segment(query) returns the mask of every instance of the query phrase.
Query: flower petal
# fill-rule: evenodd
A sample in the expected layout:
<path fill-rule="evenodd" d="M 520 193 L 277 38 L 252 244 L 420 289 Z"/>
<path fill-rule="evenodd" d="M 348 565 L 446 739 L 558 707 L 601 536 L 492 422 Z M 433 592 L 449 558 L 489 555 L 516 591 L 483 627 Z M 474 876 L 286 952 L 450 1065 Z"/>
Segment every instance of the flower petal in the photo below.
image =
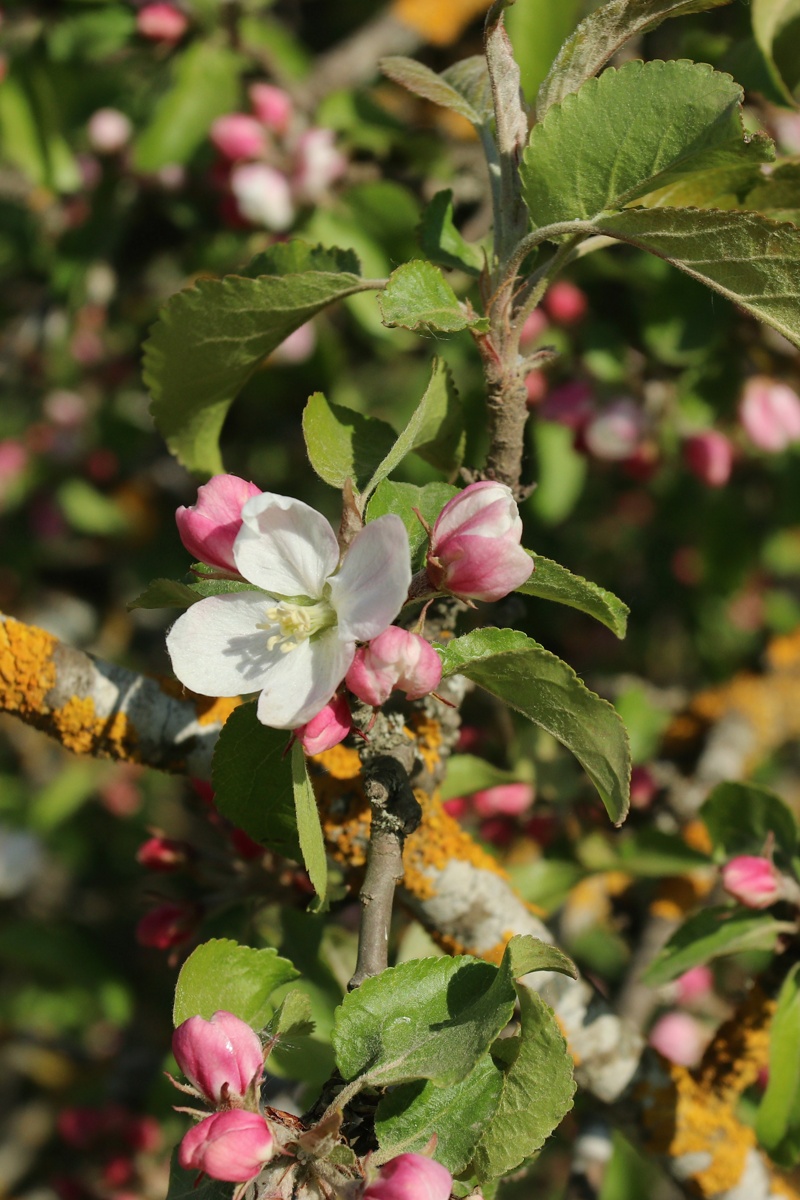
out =
<path fill-rule="evenodd" d="M 234 544 L 234 557 L 239 571 L 246 579 L 269 592 L 282 596 L 303 596 L 319 600 L 326 579 L 335 570 L 339 556 L 337 539 L 328 521 L 318 512 L 299 500 L 270 493 L 265 493 L 248 501 L 242 509 L 242 527 Z"/>
<path fill-rule="evenodd" d="M 352 662 L 355 651 L 354 641 L 342 641 L 338 628 L 333 628 L 312 639 L 302 642 L 294 649 L 274 660 L 263 683 L 257 710 L 258 719 L 264 724 L 279 729 L 293 729 L 310 721 L 330 701 Z"/>
<path fill-rule="evenodd" d="M 410 553 L 407 533 L 399 516 L 390 514 L 377 518 L 358 533 L 346 554 L 341 570 L 330 580 L 331 602 L 337 613 L 341 636 L 347 640 L 367 641 L 381 633 L 396 617 L 406 598 L 411 578 Z"/>
<path fill-rule="evenodd" d="M 272 605 L 272 598 L 260 592 L 239 592 L 206 598 L 192 605 L 173 625 L 167 636 L 167 647 L 176 676 L 185 686 L 202 695 L 215 696 L 232 696 L 260 690 L 264 685 L 263 681 L 277 658 L 281 657 L 279 650 L 267 651 L 268 633 L 257 626 L 266 620 L 266 609 Z"/>

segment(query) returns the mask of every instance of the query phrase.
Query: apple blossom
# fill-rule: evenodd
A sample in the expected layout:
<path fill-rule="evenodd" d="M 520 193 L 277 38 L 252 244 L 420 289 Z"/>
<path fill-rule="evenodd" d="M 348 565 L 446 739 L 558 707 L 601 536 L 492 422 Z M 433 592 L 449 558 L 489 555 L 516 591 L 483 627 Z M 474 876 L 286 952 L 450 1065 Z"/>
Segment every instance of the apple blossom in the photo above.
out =
<path fill-rule="evenodd" d="M 295 156 L 295 169 L 293 177 L 293 189 L 300 202 L 314 204 L 318 202 L 333 182 L 342 176 L 347 168 L 347 160 L 335 146 L 335 136 L 333 130 L 322 128 L 311 128 L 301 135 L 298 141 Z"/>
<path fill-rule="evenodd" d="M 198 913 L 193 905 L 167 902 L 153 908 L 142 917 L 137 924 L 135 934 L 137 942 L 142 946 L 162 950 L 172 949 L 188 941 L 192 935 L 197 923 Z"/>
<path fill-rule="evenodd" d="M 276 1152 L 275 1140 L 265 1118 L 255 1113 L 241 1110 L 231 1110 L 215 1113 L 199 1122 L 183 1138 L 178 1151 L 178 1161 L 184 1169 L 201 1171 L 212 1178 L 230 1182 L 246 1182 L 255 1177 Z"/>
<path fill-rule="evenodd" d="M 559 280 L 548 289 L 544 299 L 544 307 L 551 318 L 559 324 L 566 325 L 575 324 L 584 317 L 588 309 L 588 302 L 585 293 L 575 285 L 565 280 Z"/>
<path fill-rule="evenodd" d="M 253 83 L 247 91 L 255 114 L 259 121 L 270 130 L 281 135 L 287 132 L 292 115 L 293 105 L 290 95 L 282 89 L 270 84 L 262 83 Z"/>
<path fill-rule="evenodd" d="M 208 1021 L 200 1016 L 192 1016 L 177 1027 L 172 1037 L 172 1048 L 176 1061 L 184 1074 L 199 1092 L 215 1105 L 225 1104 L 229 1094 L 233 1097 L 244 1097 L 254 1080 L 259 1079 L 263 1070 L 263 1050 L 259 1037 L 250 1026 L 231 1012 L 216 1011 Z"/>
<path fill-rule="evenodd" d="M 435 689 L 441 680 L 442 670 L 441 660 L 429 643 L 419 635 L 395 626 L 391 626 L 366 646 L 358 649 L 345 681 L 348 688 L 363 701 L 374 706 L 379 706 L 387 700 L 392 690 L 401 690 L 409 700 L 418 699 Z"/>
<path fill-rule="evenodd" d="M 555 422 L 579 432 L 595 412 L 593 392 L 588 384 L 578 379 L 557 387 L 549 392 L 540 409 L 540 418 Z"/>
<path fill-rule="evenodd" d="M 726 891 L 733 897 L 748 908 L 759 909 L 768 907 L 782 897 L 781 878 L 770 859 L 759 856 L 742 855 L 734 858 L 725 864 L 722 870 L 722 883 Z"/>
<path fill-rule="evenodd" d="M 645 429 L 645 419 L 641 409 L 633 400 L 627 397 L 621 397 L 616 399 L 590 419 L 583 429 L 583 438 L 587 449 L 596 458 L 609 461 L 620 461 L 630 458 L 637 450 Z"/>
<path fill-rule="evenodd" d="M 233 545 L 242 523 L 241 512 L 245 501 L 262 494 L 256 485 L 233 475 L 224 474 L 216 476 L 198 488 L 197 502 L 192 506 L 181 506 L 176 512 L 176 521 L 181 539 L 186 549 L 199 561 L 225 571 L 236 572 L 233 554 Z"/>
<path fill-rule="evenodd" d="M 379 1168 L 377 1178 L 368 1184 L 363 1194 L 363 1200 L 449 1200 L 452 1187 L 452 1177 L 445 1167 L 429 1158 L 417 1153 L 406 1153 L 398 1156 Z"/>
<path fill-rule="evenodd" d="M 343 695 L 336 695 L 308 722 L 294 730 L 295 734 L 307 755 L 319 754 L 340 743 L 350 732 L 352 725 L 350 709 L 346 699 Z"/>
<path fill-rule="evenodd" d="M 709 995 L 713 988 L 714 978 L 710 967 L 704 964 L 700 964 L 691 968 L 678 977 L 674 982 L 675 995 L 678 1002 L 683 1005 L 690 1004 Z"/>
<path fill-rule="evenodd" d="M 301 501 L 266 492 L 247 501 L 242 510 L 242 526 L 232 549 L 237 572 L 258 589 L 208 597 L 192 605 L 174 624 L 166 641 L 176 676 L 190 689 L 203 695 L 230 696 L 260 691 L 257 711 L 260 722 L 276 728 L 294 729 L 309 722 L 332 698 L 354 659 L 357 642 L 376 638 L 396 616 L 406 598 L 411 576 L 408 537 L 400 517 L 390 514 L 377 518 L 356 535 L 339 564 L 339 547 L 333 530 L 323 516 Z"/>
<path fill-rule="evenodd" d="M 681 1011 L 672 1011 L 665 1014 L 658 1019 L 651 1030 L 648 1039 L 650 1045 L 671 1062 L 688 1067 L 695 1066 L 701 1058 L 708 1038 L 699 1022 L 689 1014 Z"/>
<path fill-rule="evenodd" d="M 433 528 L 427 562 L 428 577 L 434 588 L 447 590 L 459 596 L 486 601 L 498 600 L 525 582 L 533 571 L 533 560 L 520 545 L 522 522 L 510 489 L 506 485 L 491 481 L 482 481 L 468 486 L 444 506 Z"/>
<path fill-rule="evenodd" d="M 800 398 L 791 387 L 771 378 L 763 376 L 753 376 L 745 384 L 739 407 L 739 418 L 746 433 L 755 446 L 768 452 L 780 452 L 793 442 L 800 439 Z"/>
<path fill-rule="evenodd" d="M 266 149 L 267 142 L 264 128 L 256 118 L 243 113 L 230 113 L 217 118 L 211 125 L 210 138 L 217 150 L 225 157 L 231 160 L 259 157 Z"/>
<path fill-rule="evenodd" d="M 683 443 L 683 457 L 687 466 L 702 482 L 711 487 L 720 487 L 725 485 L 730 477 L 733 463 L 733 447 L 729 439 L 723 434 L 714 429 L 688 436 Z"/>
<path fill-rule="evenodd" d="M 87 136 L 92 149 L 101 154 L 116 154 L 127 145 L 132 135 L 133 127 L 129 118 L 122 112 L 113 108 L 101 108 L 93 113 L 87 124 Z"/>
<path fill-rule="evenodd" d="M 171 872 L 183 866 L 188 862 L 192 852 L 191 846 L 186 842 L 158 835 L 154 835 L 142 844 L 136 854 L 136 861 L 142 866 L 149 870 L 160 872 Z"/>
<path fill-rule="evenodd" d="M 188 19 L 180 10 L 170 3 L 150 3 L 141 8 L 137 15 L 137 29 L 140 34 L 152 40 L 175 43 L 180 40 L 188 26 Z"/>
<path fill-rule="evenodd" d="M 240 216 L 255 225 L 261 225 L 280 232 L 288 228 L 293 223 L 295 212 L 290 183 L 284 174 L 275 168 L 260 162 L 238 164 L 230 173 L 230 185 Z"/>
<path fill-rule="evenodd" d="M 517 816 L 525 812 L 533 803 L 535 796 L 534 788 L 528 783 L 510 783 L 487 788 L 474 793 L 472 797 L 472 803 L 477 813 L 483 817 L 500 815 Z"/>

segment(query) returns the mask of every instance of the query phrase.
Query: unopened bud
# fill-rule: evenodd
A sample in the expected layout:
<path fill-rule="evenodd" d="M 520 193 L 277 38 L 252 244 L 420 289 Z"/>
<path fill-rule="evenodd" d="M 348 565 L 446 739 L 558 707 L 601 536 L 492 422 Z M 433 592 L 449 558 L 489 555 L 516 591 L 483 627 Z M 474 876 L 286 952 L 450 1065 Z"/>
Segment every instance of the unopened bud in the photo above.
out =
<path fill-rule="evenodd" d="M 722 487 L 729 481 L 733 463 L 733 446 L 729 439 L 723 434 L 713 429 L 687 437 L 683 443 L 683 456 L 687 466 L 697 478 L 710 487 Z"/>
<path fill-rule="evenodd" d="M 449 1200 L 453 1182 L 452 1177 L 444 1166 L 420 1154 L 406 1153 L 391 1160 L 379 1169 L 377 1178 L 368 1184 L 363 1194 L 363 1200 Z"/>
<path fill-rule="evenodd" d="M 196 504 L 190 507 L 182 506 L 176 512 L 176 521 L 181 539 L 186 549 L 201 562 L 238 575 L 233 556 L 233 544 L 242 525 L 241 511 L 245 501 L 262 493 L 254 484 L 232 475 L 223 474 L 215 476 L 199 488 Z"/>
<path fill-rule="evenodd" d="M 275 1140 L 265 1118 L 255 1113 L 242 1110 L 231 1110 L 214 1114 L 197 1123 L 183 1138 L 178 1151 L 178 1161 L 184 1169 L 201 1171 L 212 1178 L 229 1182 L 246 1182 L 255 1177 L 276 1152 Z"/>
<path fill-rule="evenodd" d="M 338 744 L 348 735 L 352 726 L 350 708 L 344 695 L 338 695 L 326 704 L 315 717 L 305 724 L 297 728 L 294 732 L 304 751 L 308 755 L 320 754 Z"/>
<path fill-rule="evenodd" d="M 458 596 L 492 602 L 502 598 L 526 581 L 533 571 L 533 560 L 520 545 L 522 523 L 516 503 L 508 486 L 492 481 L 472 483 L 445 505 L 433 528 L 427 564 L 428 577 L 434 588 L 447 590 Z"/>
<path fill-rule="evenodd" d="M 260 1078 L 263 1068 L 263 1052 L 260 1039 L 250 1025 L 229 1012 L 218 1011 L 208 1020 L 196 1015 L 180 1024 L 173 1034 L 172 1047 L 175 1058 L 183 1072 L 197 1090 L 213 1103 L 219 1105 L 227 1100 L 226 1088 L 232 1097 L 243 1097 L 255 1080 Z"/>
<path fill-rule="evenodd" d="M 434 690 L 441 680 L 442 670 L 441 661 L 432 646 L 421 636 L 395 626 L 390 626 L 367 645 L 358 649 L 345 681 L 348 688 L 363 701 L 376 707 L 386 702 L 393 689 L 404 692 L 409 700 L 418 699 Z"/>
<path fill-rule="evenodd" d="M 730 895 L 748 908 L 758 909 L 767 908 L 782 897 L 781 877 L 770 860 L 764 857 L 742 855 L 731 860 L 722 867 L 722 882 L 725 889 Z"/>

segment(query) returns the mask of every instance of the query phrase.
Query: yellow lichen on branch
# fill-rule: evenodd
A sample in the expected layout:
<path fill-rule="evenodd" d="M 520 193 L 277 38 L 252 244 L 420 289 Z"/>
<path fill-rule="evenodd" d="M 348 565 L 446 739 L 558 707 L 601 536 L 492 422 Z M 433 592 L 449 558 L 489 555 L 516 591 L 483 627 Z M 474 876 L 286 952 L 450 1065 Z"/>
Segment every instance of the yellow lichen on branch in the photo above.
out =
<path fill-rule="evenodd" d="M 669 1081 L 655 1086 L 646 1082 L 636 1089 L 649 1149 L 660 1156 L 687 1164 L 685 1186 L 704 1200 L 735 1189 L 741 1182 L 749 1156 L 757 1147 L 754 1131 L 741 1123 L 736 1113 L 737 1101 L 768 1063 L 769 1027 L 776 1005 L 756 986 L 736 1014 L 721 1026 L 699 1065 L 693 1070 L 669 1064 Z M 773 1193 L 795 1198 L 800 1194 L 788 1181 L 776 1175 L 772 1187 Z"/>
<path fill-rule="evenodd" d="M 44 711 L 46 697 L 56 681 L 56 669 L 53 656 L 59 640 L 42 629 L 7 618 L 0 626 L 0 710 L 15 714 L 28 721 Z"/>

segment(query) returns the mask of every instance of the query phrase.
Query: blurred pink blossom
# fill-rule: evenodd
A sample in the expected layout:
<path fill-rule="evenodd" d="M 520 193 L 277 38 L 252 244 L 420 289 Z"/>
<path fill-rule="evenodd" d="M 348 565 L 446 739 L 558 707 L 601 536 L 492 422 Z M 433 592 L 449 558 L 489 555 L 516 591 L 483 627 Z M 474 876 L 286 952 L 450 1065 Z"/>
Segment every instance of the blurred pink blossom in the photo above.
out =
<path fill-rule="evenodd" d="M 210 130 L 210 139 L 218 151 L 228 160 L 251 159 L 260 157 L 268 147 L 264 127 L 256 118 L 242 113 L 232 113 L 221 116 L 214 121 Z"/>
<path fill-rule="evenodd" d="M 520 336 L 520 344 L 523 348 L 538 339 L 545 331 L 549 325 L 548 319 L 542 308 L 535 308 L 528 316 L 523 325 Z"/>
<path fill-rule="evenodd" d="M 275 363 L 288 364 L 294 364 L 306 361 L 314 351 L 316 344 L 316 331 L 313 322 L 309 321 L 299 327 L 279 344 L 271 356 L 271 361 Z"/>
<path fill-rule="evenodd" d="M 770 859 L 761 856 L 741 855 L 732 859 L 723 866 L 721 876 L 724 889 L 735 899 L 748 908 L 757 909 L 769 907 L 782 897 L 781 877 Z"/>
<path fill-rule="evenodd" d="M 765 376 L 753 376 L 746 382 L 739 405 L 739 418 L 746 433 L 755 446 L 768 452 L 779 452 L 800 438 L 800 398 L 790 386 Z"/>
<path fill-rule="evenodd" d="M 497 786 L 475 792 L 471 798 L 476 812 L 483 817 L 503 815 L 508 816 L 517 816 L 527 811 L 533 803 L 535 796 L 535 791 L 532 785 L 525 783 L 511 783 Z"/>
<path fill-rule="evenodd" d="M 593 391 L 588 384 L 578 379 L 561 385 L 549 392 L 539 411 L 542 419 L 559 423 L 577 431 L 583 428 L 595 411 Z"/>
<path fill-rule="evenodd" d="M 94 151 L 100 154 L 115 154 L 122 150 L 129 142 L 133 132 L 133 127 L 129 118 L 119 110 L 108 107 L 95 111 L 87 123 L 87 134 L 90 145 Z"/>
<path fill-rule="evenodd" d="M 631 458 L 637 450 L 645 429 L 645 419 L 641 409 L 632 398 L 621 397 L 614 400 L 590 419 L 583 429 L 583 440 L 588 451 L 596 458 L 608 461 L 621 461 Z"/>
<path fill-rule="evenodd" d="M 701 1024 L 689 1014 L 681 1011 L 673 1011 L 665 1014 L 656 1021 L 651 1030 L 648 1038 L 650 1045 L 671 1062 L 688 1067 L 696 1066 L 701 1059 L 708 1038 Z"/>
<path fill-rule="evenodd" d="M 334 131 L 326 128 L 310 128 L 299 137 L 295 152 L 295 166 L 292 181 L 294 194 L 301 203 L 316 204 L 327 191 L 331 184 L 341 177 L 347 169 L 347 158 L 336 148 Z"/>
<path fill-rule="evenodd" d="M 289 228 L 294 219 L 295 212 L 291 186 L 285 175 L 275 168 L 261 162 L 255 162 L 236 165 L 230 173 L 230 186 L 240 215 L 250 223 L 280 232 Z"/>
<path fill-rule="evenodd" d="M 709 994 L 712 990 L 714 981 L 711 969 L 706 965 L 697 965 L 687 971 L 676 979 L 674 984 L 676 999 L 679 1004 L 684 1005 L 689 1004 Z"/>
<path fill-rule="evenodd" d="M 588 310 L 588 301 L 584 292 L 570 281 L 561 280 L 554 283 L 548 290 L 544 299 L 544 306 L 551 319 L 558 324 L 565 325 L 575 324 L 583 318 Z"/>
<path fill-rule="evenodd" d="M 734 452 L 732 442 L 723 434 L 715 430 L 708 430 L 701 433 L 690 435 L 684 440 L 682 448 L 685 463 L 695 476 L 709 487 L 722 487 L 728 482 L 732 469 Z"/>
<path fill-rule="evenodd" d="M 170 43 L 175 43 L 182 38 L 188 26 L 188 19 L 180 10 L 170 3 L 150 3 L 140 9 L 137 15 L 137 28 L 139 33 L 148 39 Z"/>
<path fill-rule="evenodd" d="M 282 135 L 287 132 L 291 120 L 293 108 L 291 97 L 282 89 L 268 83 L 255 83 L 247 90 L 253 110 L 256 116 L 268 129 L 277 134 Z"/>

